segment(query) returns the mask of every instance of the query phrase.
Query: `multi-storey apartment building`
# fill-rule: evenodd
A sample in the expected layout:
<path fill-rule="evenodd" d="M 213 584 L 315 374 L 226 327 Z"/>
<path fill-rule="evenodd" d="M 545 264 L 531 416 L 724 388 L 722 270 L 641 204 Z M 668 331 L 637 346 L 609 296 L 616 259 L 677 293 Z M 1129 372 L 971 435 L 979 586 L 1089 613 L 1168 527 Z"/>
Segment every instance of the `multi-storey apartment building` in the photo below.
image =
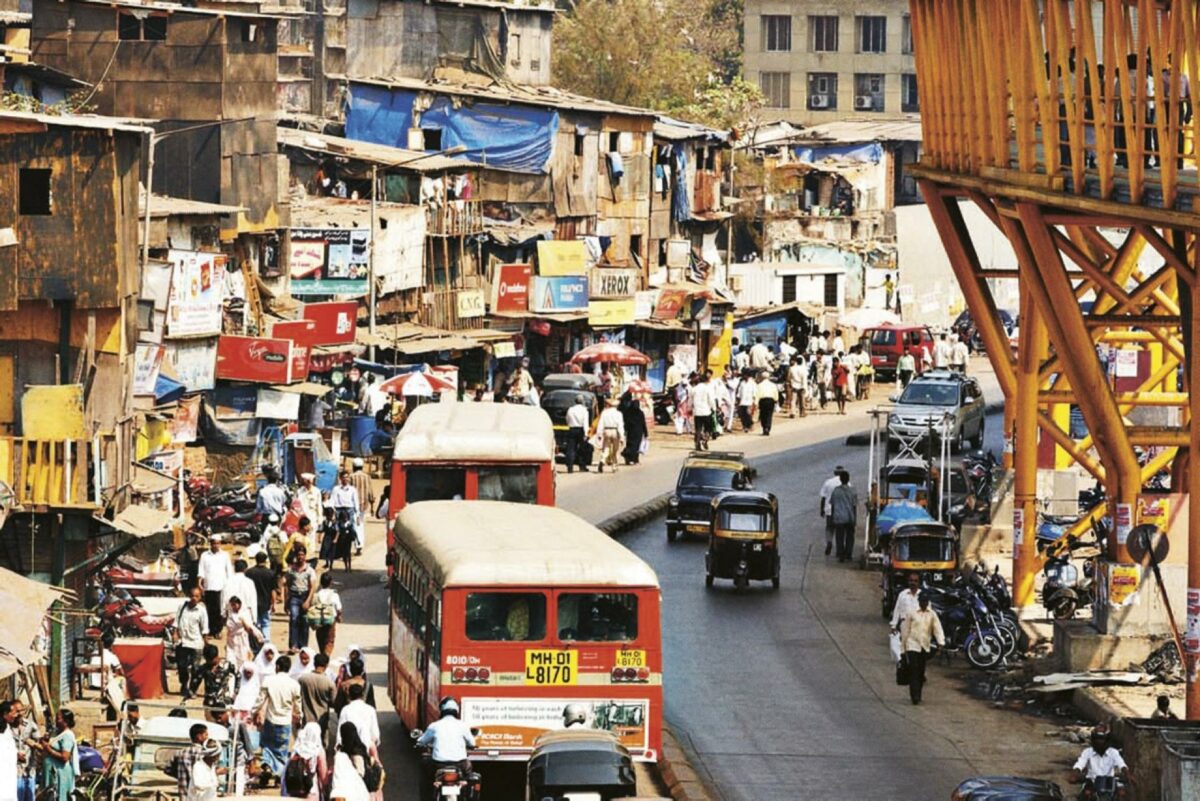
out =
<path fill-rule="evenodd" d="M 920 112 L 907 0 L 745 0 L 745 51 L 744 68 L 747 80 L 760 85 L 767 100 L 765 117 L 811 125 L 850 116 L 892 118 Z"/>

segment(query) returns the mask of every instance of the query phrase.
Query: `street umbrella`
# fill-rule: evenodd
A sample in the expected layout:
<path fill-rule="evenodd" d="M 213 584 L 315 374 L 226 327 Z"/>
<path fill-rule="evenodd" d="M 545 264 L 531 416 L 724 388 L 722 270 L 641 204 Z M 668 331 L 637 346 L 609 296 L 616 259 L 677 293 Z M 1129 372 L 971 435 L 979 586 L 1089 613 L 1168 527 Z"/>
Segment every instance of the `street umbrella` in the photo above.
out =
<path fill-rule="evenodd" d="M 650 358 L 633 348 L 622 344 L 609 342 L 601 342 L 585 348 L 574 355 L 570 361 L 577 364 L 590 363 L 611 363 L 621 365 L 646 365 L 650 364 Z"/>
<path fill-rule="evenodd" d="M 440 392 L 453 392 L 457 389 L 453 382 L 432 373 L 420 372 L 412 372 L 395 376 L 381 383 L 380 389 L 385 392 L 405 396 L 416 396 L 429 397 Z"/>

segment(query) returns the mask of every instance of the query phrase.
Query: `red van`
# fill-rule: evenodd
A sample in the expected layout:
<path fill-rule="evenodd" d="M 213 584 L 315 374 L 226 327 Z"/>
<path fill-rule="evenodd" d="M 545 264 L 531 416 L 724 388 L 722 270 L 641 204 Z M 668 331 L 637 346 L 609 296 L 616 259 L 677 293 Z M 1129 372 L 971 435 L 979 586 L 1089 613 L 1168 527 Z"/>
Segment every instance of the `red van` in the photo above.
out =
<path fill-rule="evenodd" d="M 906 349 L 910 350 L 916 361 L 917 372 L 921 370 L 922 348 L 927 348 L 930 354 L 933 354 L 934 338 L 929 328 L 925 325 L 913 324 L 885 325 L 865 330 L 864 337 L 870 342 L 871 362 L 877 378 L 884 377 L 890 380 L 895 379 L 898 360 Z"/>

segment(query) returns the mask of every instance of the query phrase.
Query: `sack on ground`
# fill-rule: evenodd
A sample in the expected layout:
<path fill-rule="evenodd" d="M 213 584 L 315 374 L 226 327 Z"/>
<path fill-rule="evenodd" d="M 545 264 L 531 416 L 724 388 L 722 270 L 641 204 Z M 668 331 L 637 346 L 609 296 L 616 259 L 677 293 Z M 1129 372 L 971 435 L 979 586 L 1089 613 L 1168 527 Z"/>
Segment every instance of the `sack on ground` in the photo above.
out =
<path fill-rule="evenodd" d="M 896 669 L 896 683 L 900 686 L 907 686 L 910 682 L 910 668 L 907 655 L 903 655 L 901 659 L 897 662 Z"/>

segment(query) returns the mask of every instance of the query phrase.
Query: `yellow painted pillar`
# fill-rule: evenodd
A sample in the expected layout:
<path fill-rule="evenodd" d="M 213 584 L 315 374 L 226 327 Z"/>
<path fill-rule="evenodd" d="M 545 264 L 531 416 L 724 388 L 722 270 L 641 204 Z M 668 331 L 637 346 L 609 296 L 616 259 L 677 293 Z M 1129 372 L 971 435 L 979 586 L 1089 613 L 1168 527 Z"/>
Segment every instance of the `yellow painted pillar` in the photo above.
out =
<path fill-rule="evenodd" d="M 1051 405 L 1051 417 L 1058 428 L 1069 434 L 1070 428 L 1070 404 L 1057 403 Z M 1055 447 L 1055 470 L 1068 470 L 1074 462 L 1070 454 L 1060 446 Z"/>
<path fill-rule="evenodd" d="M 1013 606 L 1019 612 L 1035 604 L 1034 584 L 1039 568 L 1036 546 L 1037 502 L 1038 402 L 1039 381 L 1038 372 L 1043 353 L 1047 350 L 1047 332 L 1043 318 L 1025 284 L 1028 279 L 1022 278 L 1020 311 L 1021 331 L 1017 364 L 1017 384 L 1014 407 L 1015 432 L 1013 454 L 1014 482 L 1013 557 Z"/>

